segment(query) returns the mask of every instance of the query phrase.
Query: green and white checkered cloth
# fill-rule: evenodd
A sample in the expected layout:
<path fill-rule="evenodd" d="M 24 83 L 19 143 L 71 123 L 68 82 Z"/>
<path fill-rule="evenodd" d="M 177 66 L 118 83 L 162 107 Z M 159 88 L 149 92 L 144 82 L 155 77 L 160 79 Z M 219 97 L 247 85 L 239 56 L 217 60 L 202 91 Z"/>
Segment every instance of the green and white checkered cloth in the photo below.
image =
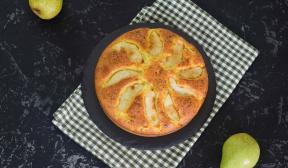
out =
<path fill-rule="evenodd" d="M 191 138 L 180 144 L 164 150 L 159 150 L 153 151 L 145 150 L 129 149 L 114 141 L 101 132 L 94 123 L 90 119 L 88 114 L 84 106 L 80 86 L 75 90 L 54 114 L 53 123 L 62 131 L 77 143 L 106 163 L 109 167 L 122 168 L 175 168 L 183 158 L 203 132 L 217 112 L 232 92 L 248 68 L 258 55 L 258 51 L 252 46 L 240 38 L 195 4 L 188 0 L 156 0 L 152 6 L 146 7 L 141 10 L 131 23 L 150 22 L 158 22 L 166 24 L 179 29 L 196 40 L 203 47 L 210 59 L 215 71 L 217 86 L 217 92 L 215 104 L 208 119 L 201 129 L 195 135 L 191 135 Z"/>

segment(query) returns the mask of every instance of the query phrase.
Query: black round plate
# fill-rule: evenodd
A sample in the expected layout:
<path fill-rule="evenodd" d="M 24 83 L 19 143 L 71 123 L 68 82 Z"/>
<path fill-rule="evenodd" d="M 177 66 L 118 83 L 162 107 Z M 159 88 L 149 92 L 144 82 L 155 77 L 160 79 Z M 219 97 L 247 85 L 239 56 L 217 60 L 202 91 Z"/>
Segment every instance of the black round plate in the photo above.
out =
<path fill-rule="evenodd" d="M 216 85 L 214 72 L 208 58 L 200 45 L 193 39 L 182 32 L 176 29 L 162 24 L 156 23 L 142 23 L 140 24 L 128 25 L 117 30 L 108 35 L 97 44 L 87 61 L 84 71 L 83 83 L 82 87 L 82 94 L 84 101 L 85 106 L 92 120 L 98 127 L 101 131 L 114 140 L 125 146 L 140 149 L 161 149 L 176 145 L 194 135 L 201 128 L 208 118 L 214 104 L 215 97 L 216 93 Z M 115 39 L 119 36 L 126 32 L 130 31 L 137 28 L 143 28 L 141 27 L 154 28 L 164 28 L 176 33 L 198 48 L 204 59 L 208 73 L 208 77 L 209 81 L 208 90 L 207 96 L 203 104 L 198 113 L 191 122 L 181 129 L 173 133 L 164 136 L 156 137 L 144 137 L 135 135 L 125 131 L 114 124 L 106 115 L 101 107 L 96 95 L 95 91 L 94 78 L 94 73 L 96 64 L 103 50 Z"/>

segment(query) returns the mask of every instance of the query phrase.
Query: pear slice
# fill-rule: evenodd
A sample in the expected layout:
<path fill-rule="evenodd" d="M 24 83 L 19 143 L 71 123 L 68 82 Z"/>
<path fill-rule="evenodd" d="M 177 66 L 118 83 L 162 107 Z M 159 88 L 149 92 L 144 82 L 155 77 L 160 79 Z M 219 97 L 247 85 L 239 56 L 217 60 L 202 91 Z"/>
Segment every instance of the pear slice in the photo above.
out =
<path fill-rule="evenodd" d="M 144 87 L 144 84 L 142 83 L 136 83 L 132 85 L 127 87 L 122 93 L 119 98 L 119 102 L 117 107 L 118 111 L 118 112 L 123 113 L 127 111 L 132 104 L 135 98 L 139 95 L 140 95 Z"/>
<path fill-rule="evenodd" d="M 157 113 L 155 107 L 155 96 L 156 96 L 155 92 L 151 91 L 148 91 L 145 95 L 145 115 L 148 121 L 152 126 L 156 126 L 159 125 L 159 119 L 157 115 Z"/>
<path fill-rule="evenodd" d="M 172 55 L 166 58 L 166 60 L 164 64 L 165 67 L 168 68 L 172 68 L 176 66 L 180 63 L 182 62 L 183 55 L 184 45 L 182 41 L 179 40 L 173 45 L 172 50 Z"/>
<path fill-rule="evenodd" d="M 164 104 L 165 112 L 170 119 L 175 122 L 178 121 L 179 121 L 180 117 L 179 119 L 179 115 L 174 106 L 173 103 L 171 96 L 168 93 L 166 97 L 164 100 Z"/>
<path fill-rule="evenodd" d="M 198 67 L 187 68 L 189 69 L 183 69 L 179 71 L 178 76 L 183 79 L 192 80 L 190 79 L 195 79 L 201 76 L 203 72 L 203 69 L 201 67 L 197 66 Z"/>
<path fill-rule="evenodd" d="M 160 38 L 160 35 L 158 34 L 154 31 L 153 30 L 150 34 L 149 38 L 150 42 L 150 47 L 149 54 L 153 56 L 158 56 L 162 53 L 163 49 L 163 43 Z"/>
<path fill-rule="evenodd" d="M 139 74 L 139 71 L 134 70 L 130 69 L 122 69 L 124 70 L 120 70 L 113 73 L 109 78 L 103 85 L 104 88 L 111 86 L 125 79 L 136 76 Z"/>
<path fill-rule="evenodd" d="M 130 61 L 134 63 L 142 63 L 143 59 L 143 57 L 137 45 L 134 44 L 129 42 L 121 41 L 123 42 L 120 42 L 113 47 L 118 51 L 121 51 L 119 50 L 123 49 L 127 51 L 132 53 L 128 56 Z"/>
<path fill-rule="evenodd" d="M 170 87 L 178 94 L 184 96 L 193 96 L 197 98 L 197 99 L 201 99 L 202 97 L 200 93 L 196 90 L 190 87 L 186 86 L 182 86 L 177 84 L 175 79 L 173 78 L 169 78 Z"/>

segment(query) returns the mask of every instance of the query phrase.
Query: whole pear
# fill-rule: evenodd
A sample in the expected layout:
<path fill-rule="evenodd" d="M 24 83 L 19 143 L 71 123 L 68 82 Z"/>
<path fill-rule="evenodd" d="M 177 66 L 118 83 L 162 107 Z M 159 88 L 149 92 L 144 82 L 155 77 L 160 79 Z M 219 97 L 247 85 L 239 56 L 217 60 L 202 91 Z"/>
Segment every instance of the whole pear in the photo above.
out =
<path fill-rule="evenodd" d="M 62 8 L 63 2 L 63 0 L 29 0 L 29 5 L 31 9 L 36 15 L 42 19 L 48 20 L 53 18 L 59 14 Z"/>
<path fill-rule="evenodd" d="M 257 142 L 253 137 L 246 133 L 239 133 L 231 136 L 225 141 L 222 150 L 222 158 L 220 166 L 220 168 L 253 168 L 256 164 L 258 161 L 260 154 L 260 150 L 259 146 Z"/>

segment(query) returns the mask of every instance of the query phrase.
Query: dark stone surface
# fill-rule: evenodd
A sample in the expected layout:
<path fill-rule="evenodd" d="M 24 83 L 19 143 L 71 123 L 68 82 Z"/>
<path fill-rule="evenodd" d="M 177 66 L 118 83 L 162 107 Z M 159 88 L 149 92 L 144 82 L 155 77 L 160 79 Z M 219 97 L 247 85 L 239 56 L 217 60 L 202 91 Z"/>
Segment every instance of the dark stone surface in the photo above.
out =
<path fill-rule="evenodd" d="M 78 1 L 74 0 L 64 0 L 64 9 L 58 17 L 50 21 L 39 20 L 29 9 L 27 0 L 0 0 L 0 7 L 0 162 L 0 167 L 38 167 L 108 167 L 103 163 L 71 140 L 55 127 L 51 122 L 53 113 L 57 108 L 70 94 L 80 82 L 84 63 L 93 46 L 106 34 L 117 28 L 128 24 L 140 9 L 153 1 L 137 0 L 107 0 L 103 1 L 89 0 Z M 207 129 L 178 167 L 209 168 L 218 168 L 221 157 L 221 147 L 226 138 L 232 134 L 239 132 L 247 132 L 253 135 L 258 141 L 261 147 L 261 156 L 257 167 L 266 168 L 288 168 L 288 54 L 288 0 L 240 0 L 236 1 L 222 0 L 194 0 L 198 5 L 206 10 L 233 31 L 259 49 L 261 53 L 241 81 L 236 89 L 213 120 Z"/>

